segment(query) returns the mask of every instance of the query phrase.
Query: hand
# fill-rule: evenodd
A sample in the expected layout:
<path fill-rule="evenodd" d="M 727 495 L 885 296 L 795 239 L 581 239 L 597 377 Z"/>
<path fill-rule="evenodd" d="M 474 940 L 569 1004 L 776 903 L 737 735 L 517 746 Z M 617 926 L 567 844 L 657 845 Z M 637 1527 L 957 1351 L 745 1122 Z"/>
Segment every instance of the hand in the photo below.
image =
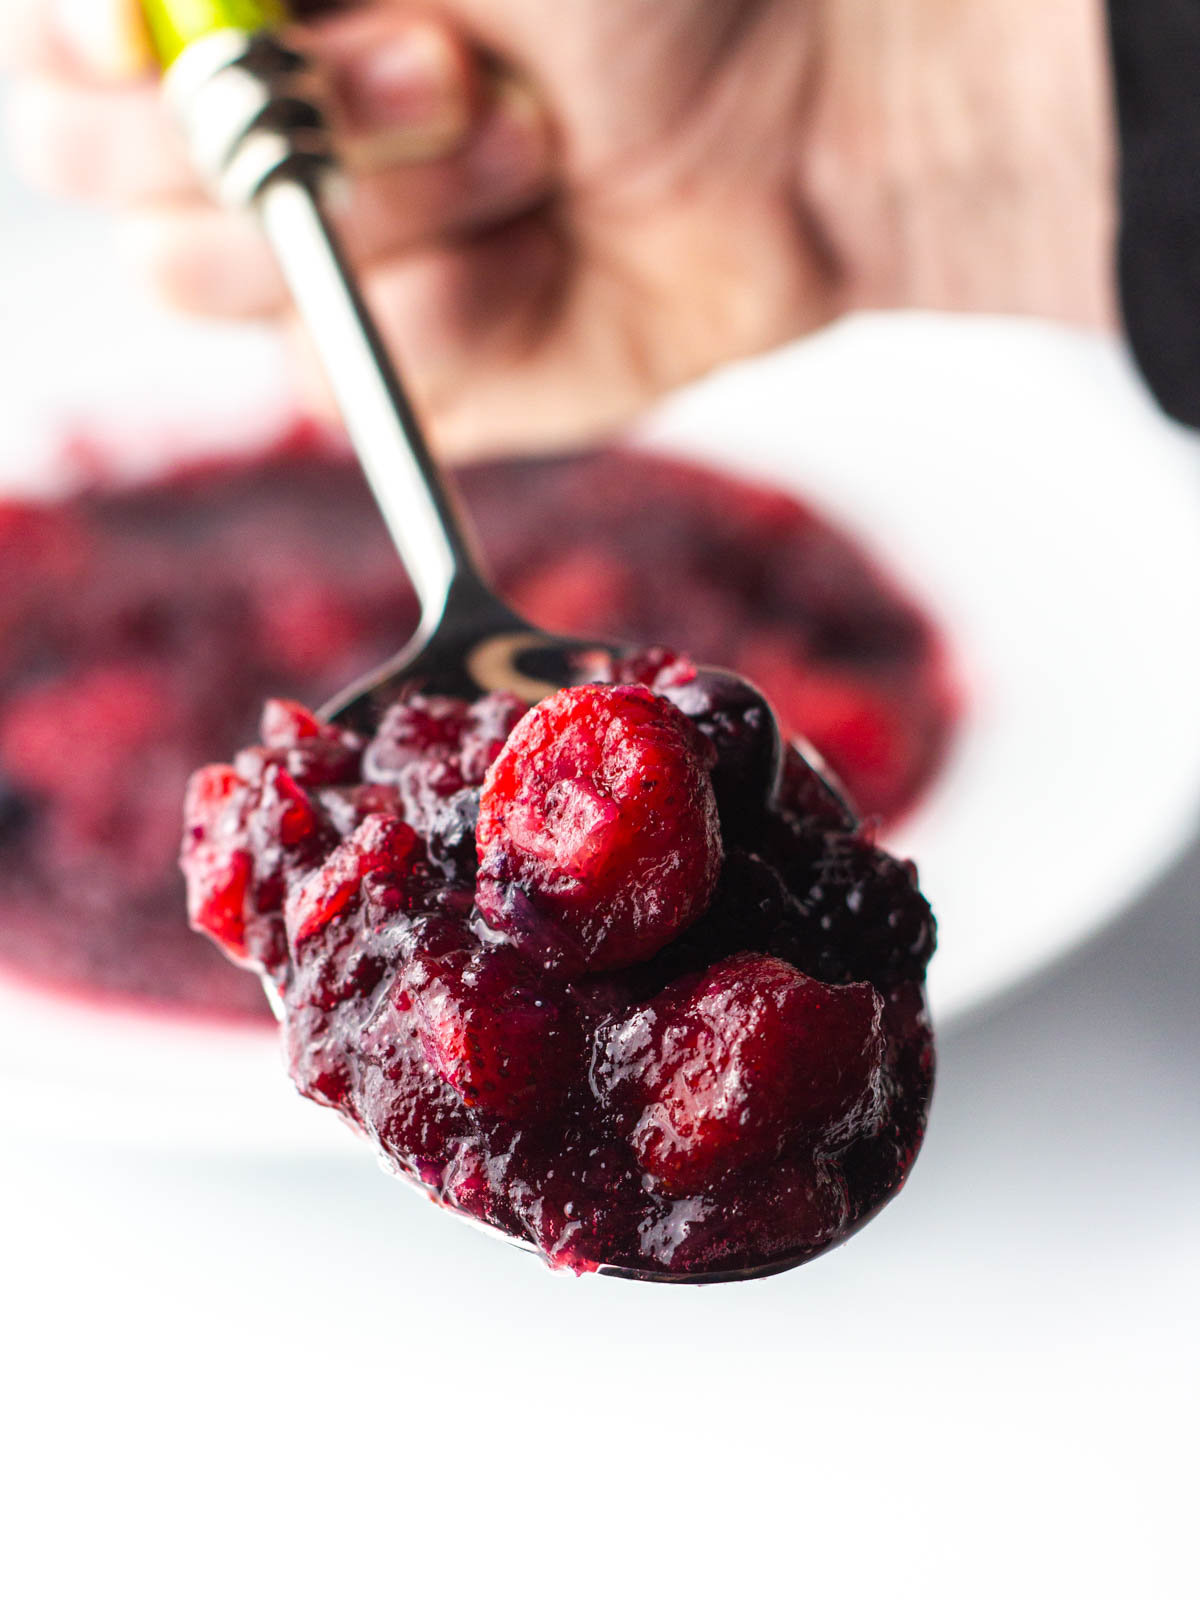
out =
<path fill-rule="evenodd" d="M 1110 321 L 1111 146 L 1099 0 L 652 0 L 446 0 L 437 11 L 396 0 L 310 18 L 297 32 L 328 72 L 341 145 L 355 181 L 342 225 L 375 307 L 444 448 L 456 453 L 562 446 L 623 421 L 660 393 L 725 361 L 766 349 L 854 308 L 896 306 L 1028 311 L 1092 322 Z M 218 316 L 287 316 L 284 287 L 251 218 L 219 214 L 205 202 L 159 102 L 131 0 L 4 0 L 0 53 L 20 75 L 9 118 L 16 160 L 36 182 L 123 209 L 130 250 L 162 293 L 181 307 Z"/>

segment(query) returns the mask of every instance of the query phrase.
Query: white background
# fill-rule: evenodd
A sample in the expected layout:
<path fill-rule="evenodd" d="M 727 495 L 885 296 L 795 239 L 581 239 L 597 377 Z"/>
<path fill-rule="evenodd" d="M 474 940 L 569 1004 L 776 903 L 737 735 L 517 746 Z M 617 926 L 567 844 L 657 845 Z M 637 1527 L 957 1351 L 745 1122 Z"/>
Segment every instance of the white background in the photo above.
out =
<path fill-rule="evenodd" d="M 522 1593 L 530 1596 L 764 1594 L 1194 1597 L 1198 1587 L 1194 1534 L 1200 1265 L 1200 995 L 1197 932 L 1200 856 L 1195 853 L 1131 915 L 1082 952 L 943 1039 L 941 1081 L 927 1148 L 905 1195 L 853 1244 L 794 1275 L 757 1285 L 684 1292 L 560 1278 L 454 1224 L 383 1176 L 359 1148 L 307 1158 L 57 1143 L 53 1127 L 0 1131 L 0 1589 L 16 1597 Z M 72 280 L 104 269 L 93 229 L 0 191 L 0 247 L 13 269 L 41 251 L 43 286 L 0 301 L 0 350 L 35 318 L 46 328 L 46 386 L 85 394 L 128 378 L 92 370 L 51 320 Z M 1097 759 L 1098 782 L 1138 784 L 1120 765 L 1137 747 L 1137 728 L 1119 728 Z"/>

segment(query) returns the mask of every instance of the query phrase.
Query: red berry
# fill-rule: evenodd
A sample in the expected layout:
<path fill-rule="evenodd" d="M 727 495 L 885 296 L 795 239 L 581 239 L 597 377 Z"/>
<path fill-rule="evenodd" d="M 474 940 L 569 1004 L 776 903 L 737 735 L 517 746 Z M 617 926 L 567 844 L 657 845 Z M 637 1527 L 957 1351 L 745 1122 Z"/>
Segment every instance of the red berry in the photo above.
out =
<path fill-rule="evenodd" d="M 196 837 L 201 837 L 216 826 L 227 803 L 234 794 L 246 787 L 233 767 L 226 764 L 211 764 L 197 770 L 190 780 L 186 791 L 184 806 L 185 828 Z"/>
<path fill-rule="evenodd" d="M 183 865 L 187 883 L 189 918 L 193 926 L 207 934 L 235 960 L 245 961 L 247 898 L 251 886 L 253 861 L 242 837 L 239 802 L 249 791 L 232 766 L 216 764 L 199 769 L 189 782 L 184 801 L 185 833 Z"/>
<path fill-rule="evenodd" d="M 285 748 L 308 739 L 336 736 L 336 730 L 323 723 L 310 711 L 296 701 L 277 698 L 266 701 L 260 718 L 260 735 L 263 745 L 272 748 Z"/>
<path fill-rule="evenodd" d="M 650 1098 L 631 1136 L 635 1151 L 644 1168 L 667 1187 L 684 1192 L 699 1192 L 740 1168 L 774 1159 L 792 1137 L 829 1137 L 836 1125 L 869 1099 L 884 1057 L 880 998 L 868 983 L 834 987 L 815 982 L 777 958 L 746 953 L 716 964 L 696 980 L 686 980 L 664 992 L 652 1010 L 642 1037 L 640 1072 Z"/>
<path fill-rule="evenodd" d="M 290 949 L 294 952 L 346 909 L 357 896 L 368 874 L 394 880 L 408 873 L 420 847 L 412 827 L 392 816 L 376 813 L 367 817 L 348 838 L 340 843 L 318 869 L 292 888 L 285 903 L 284 915 Z"/>
<path fill-rule="evenodd" d="M 476 901 L 489 925 L 532 950 L 548 944 L 551 961 L 588 970 L 616 969 L 650 957 L 702 914 L 712 895 L 721 866 L 722 847 L 711 777 L 712 747 L 671 703 L 642 686 L 589 685 L 560 691 L 527 714 L 510 737 L 484 782 L 477 835 L 479 870 Z"/>
<path fill-rule="evenodd" d="M 546 994 L 538 975 L 511 947 L 480 947 L 472 941 L 445 950 L 427 944 L 404 965 L 388 998 L 393 1020 L 389 1025 L 372 1024 L 376 1046 L 390 1030 L 393 1036 L 392 1055 L 403 1060 L 405 1039 L 414 1042 L 425 1064 L 460 1096 L 464 1104 L 501 1118 L 535 1121 L 554 1111 L 571 1082 L 582 1078 L 582 1034 L 569 997 Z"/>
<path fill-rule="evenodd" d="M 263 780 L 261 804 L 271 808 L 275 813 L 274 830 L 284 849 L 290 850 L 313 838 L 320 828 L 320 819 L 309 797 L 288 771 L 275 767 L 266 772 Z"/>
<path fill-rule="evenodd" d="M 246 939 L 246 902 L 252 879 L 252 858 L 247 851 L 202 844 L 191 852 L 188 874 L 188 914 L 192 926 L 208 935 L 234 960 L 247 960 Z"/>

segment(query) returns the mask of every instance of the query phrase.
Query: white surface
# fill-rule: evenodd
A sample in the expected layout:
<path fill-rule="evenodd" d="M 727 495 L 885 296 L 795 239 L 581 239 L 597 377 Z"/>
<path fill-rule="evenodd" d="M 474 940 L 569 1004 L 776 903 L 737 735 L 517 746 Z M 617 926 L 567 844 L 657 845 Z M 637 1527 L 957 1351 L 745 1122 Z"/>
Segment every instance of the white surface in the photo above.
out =
<path fill-rule="evenodd" d="M 1198 854 L 1124 924 L 990 1013 L 948 1033 L 930 1138 L 906 1194 L 849 1247 L 781 1280 L 693 1293 L 558 1279 L 418 1204 L 348 1142 L 325 1158 L 181 1154 L 166 1120 L 161 1151 L 60 1146 L 49 1117 L 41 1132 L 17 1131 L 0 1101 L 0 1591 L 19 1600 L 113 1594 L 129 1600 L 444 1594 L 590 1600 L 590 1596 L 838 1595 L 842 1600 L 1195 1599 L 1196 1348 L 1200 1331 L 1200 953 L 1197 949 Z M 55 216 L 25 242 L 7 224 L 0 182 L 0 286 L 22 283 L 20 299 L 0 292 L 0 357 L 50 336 L 52 294 L 103 279 L 85 231 Z M 1071 339 L 1057 342 L 1064 451 L 1080 450 L 1070 396 L 1112 379 L 1109 357 Z M 907 414 L 944 472 L 918 350 Z M 111 377 L 132 390 L 155 365 L 156 350 L 139 345 Z M 71 390 L 74 362 L 28 396 L 28 415 Z M 1125 434 L 1119 427 L 1092 444 L 1103 468 L 1120 473 Z M 1134 451 L 1129 490 L 1155 494 L 1156 459 Z M 1133 433 L 1151 427 L 1121 381 L 1118 403 Z M 1000 456 L 1005 475 L 1024 482 L 1025 459 L 1016 448 Z M 848 463 L 845 502 L 875 481 Z M 34 254 L 49 237 L 64 259 L 57 274 Z M 981 400 L 973 385 L 962 395 L 963 429 Z M 87 334 L 95 308 L 77 302 L 72 315 Z M 1141 551 L 1148 522 L 1136 521 L 1128 545 Z"/>

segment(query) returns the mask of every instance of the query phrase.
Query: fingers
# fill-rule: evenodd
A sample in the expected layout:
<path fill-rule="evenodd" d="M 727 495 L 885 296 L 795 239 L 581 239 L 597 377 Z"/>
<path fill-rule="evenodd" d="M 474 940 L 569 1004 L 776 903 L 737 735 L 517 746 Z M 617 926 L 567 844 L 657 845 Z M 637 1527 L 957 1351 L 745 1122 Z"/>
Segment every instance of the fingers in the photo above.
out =
<path fill-rule="evenodd" d="M 110 84 L 141 76 L 151 68 L 151 55 L 137 0 L 5 0 L 0 9 L 0 71 L 56 77 L 72 81 Z"/>
<path fill-rule="evenodd" d="M 464 40 L 431 18 L 399 13 L 394 5 L 384 3 L 330 18 L 302 32 L 302 40 L 321 67 L 330 92 L 331 107 L 345 161 L 354 167 L 369 170 L 446 155 L 465 142 L 486 100 L 486 81 L 479 63 Z"/>
<path fill-rule="evenodd" d="M 537 437 L 538 418 L 525 421 L 520 408 L 496 403 L 495 381 L 537 348 L 565 269 L 561 245 L 539 217 L 509 225 L 497 234 L 458 245 L 431 250 L 375 271 L 366 277 L 366 294 L 404 379 L 440 450 L 452 458 L 467 459 Z M 305 329 L 292 321 L 292 342 L 302 389 L 316 412 L 336 416 L 336 405 Z"/>
<path fill-rule="evenodd" d="M 107 45 L 92 36 L 105 30 L 68 29 L 51 0 L 1 0 L 18 7 L 0 44 L 18 75 L 7 119 L 15 164 L 33 184 L 67 196 L 115 206 L 137 206 L 200 196 L 181 136 L 159 97 L 152 75 L 123 81 L 96 69 L 103 58 L 113 68 L 121 57 L 119 26 Z M 362 11 L 335 17 L 303 31 L 303 40 L 330 82 L 332 116 L 349 165 L 369 169 L 446 154 L 463 143 L 484 103 L 483 74 L 471 54 L 446 27 L 382 3 Z M 79 5 L 121 20 L 132 30 L 125 0 L 78 0 Z M 139 58 L 131 46 L 123 57 L 131 69 Z"/>
<path fill-rule="evenodd" d="M 117 206 L 146 205 L 200 194 L 180 137 L 158 96 L 153 79 L 119 81 L 115 74 L 119 60 L 132 70 L 141 59 L 134 46 L 120 50 L 121 31 L 106 46 L 83 31 L 68 32 L 46 0 L 3 0 L 6 33 L 0 33 L 0 62 L 18 72 L 8 119 L 15 161 L 33 184 L 69 196 Z M 369 172 L 444 156 L 463 145 L 489 106 L 488 78 L 468 47 L 444 26 L 385 4 L 330 19 L 298 32 L 325 75 L 330 89 L 330 109 L 346 163 L 352 170 Z M 123 14 L 125 0 L 78 0 L 100 12 Z M 8 3 L 20 10 L 5 14 Z"/>
<path fill-rule="evenodd" d="M 547 121 L 529 92 L 490 73 L 462 39 L 429 16 L 401 11 L 389 0 L 297 30 L 327 77 L 334 128 L 352 183 L 340 220 L 347 249 L 355 263 L 369 266 L 448 237 L 473 233 L 526 211 L 547 193 L 553 154 Z M 36 187 L 125 209 L 125 253 L 167 300 L 184 310 L 226 317 L 268 316 L 287 304 L 281 275 L 251 219 L 219 214 L 208 202 L 195 176 L 182 136 L 166 112 L 151 75 L 119 87 L 97 70 L 97 61 L 119 58 L 113 42 L 132 30 L 128 0 L 78 0 L 114 27 L 93 26 L 91 46 L 82 46 L 83 32 L 49 0 L 0 0 L 0 12 L 12 5 L 0 44 L 8 60 L 33 72 L 14 86 L 8 109 L 13 162 Z"/>
<path fill-rule="evenodd" d="M 546 195 L 551 149 L 545 118 L 527 92 L 513 83 L 497 86 L 476 128 L 457 152 L 442 158 L 357 173 L 338 219 L 341 237 L 351 259 L 362 269 L 397 260 L 448 236 L 469 236 L 530 210 Z M 288 298 L 281 275 L 253 217 L 224 214 L 202 204 L 185 201 L 143 209 L 124 225 L 125 252 L 167 302 L 187 311 L 224 317 L 263 317 L 284 310 Z"/>
<path fill-rule="evenodd" d="M 367 277 L 366 292 L 405 381 L 441 453 L 449 460 L 478 459 L 486 455 L 573 447 L 604 435 L 643 406 L 651 393 L 636 350 L 643 344 L 621 286 L 580 274 L 572 243 L 547 209 L 480 237 L 427 251 L 376 270 Z M 336 407 L 304 330 L 292 327 L 300 379 L 314 410 L 333 416 Z"/>
<path fill-rule="evenodd" d="M 30 185 L 64 197 L 122 204 L 202 198 L 181 134 L 162 106 L 157 86 L 151 81 L 122 89 L 78 85 L 54 78 L 34 78 L 15 84 L 6 109 L 6 128 L 13 166 Z"/>

